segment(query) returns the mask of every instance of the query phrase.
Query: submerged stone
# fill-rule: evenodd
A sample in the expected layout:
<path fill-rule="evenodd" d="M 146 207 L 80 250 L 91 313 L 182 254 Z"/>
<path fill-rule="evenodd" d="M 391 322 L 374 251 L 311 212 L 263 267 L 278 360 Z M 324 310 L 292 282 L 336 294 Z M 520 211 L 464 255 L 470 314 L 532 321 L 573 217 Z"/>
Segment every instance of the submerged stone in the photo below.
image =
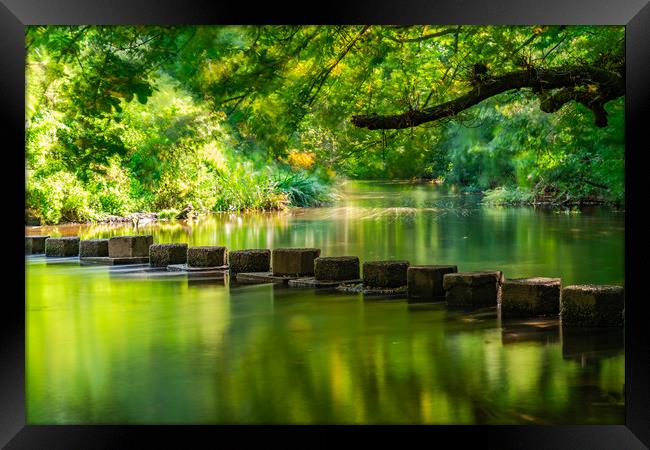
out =
<path fill-rule="evenodd" d="M 84 257 L 80 258 L 80 265 L 136 265 L 147 264 L 149 261 L 149 257 L 123 257 L 113 258 L 104 256 L 106 257 Z"/>
<path fill-rule="evenodd" d="M 443 299 L 445 294 L 443 287 L 443 278 L 446 273 L 457 273 L 457 266 L 453 265 L 420 265 L 418 266 L 409 266 L 407 272 L 407 281 L 409 301 Z"/>
<path fill-rule="evenodd" d="M 79 247 L 80 237 L 62 237 L 60 238 L 47 238 L 45 241 L 45 252 L 46 256 L 57 257 L 79 256 Z"/>
<path fill-rule="evenodd" d="M 558 315 L 560 306 L 561 280 L 557 278 L 536 277 L 534 278 L 526 278 L 505 280 L 502 286 L 501 311 L 502 317 L 528 317 L 542 315 Z"/>
<path fill-rule="evenodd" d="M 236 278 L 237 283 L 248 283 L 252 284 L 259 283 L 287 284 L 290 281 L 299 279 L 299 277 L 283 276 L 275 275 L 271 272 L 252 272 L 248 273 L 244 272 L 239 272 L 241 273 L 237 273 Z"/>
<path fill-rule="evenodd" d="M 134 235 L 132 236 L 118 236 L 110 238 L 108 246 L 109 256 L 113 258 L 130 257 L 149 257 L 149 248 L 153 243 L 153 235 Z"/>
<path fill-rule="evenodd" d="M 268 249 L 248 249 L 246 250 L 237 250 L 228 252 L 228 264 L 230 272 L 233 275 L 244 272 L 247 273 L 270 272 L 271 251 Z"/>
<path fill-rule="evenodd" d="M 315 280 L 320 281 L 335 281 L 358 280 L 360 277 L 360 269 L 359 258 L 355 256 L 343 256 L 339 257 L 319 257 L 314 260 L 314 268 Z"/>
<path fill-rule="evenodd" d="M 38 254 L 45 253 L 45 240 L 49 238 L 49 236 L 25 236 L 25 254 Z"/>
<path fill-rule="evenodd" d="M 407 285 L 407 270 L 409 266 L 409 261 L 395 260 L 397 261 L 371 261 L 363 263 L 363 280 L 364 286 L 371 288 L 397 288 Z"/>
<path fill-rule="evenodd" d="M 320 254 L 320 249 L 314 248 L 275 248 L 272 253 L 272 260 L 271 265 L 273 274 L 277 276 L 314 276 L 314 261 Z"/>
<path fill-rule="evenodd" d="M 347 282 L 341 283 L 336 287 L 338 291 L 355 294 L 361 293 L 365 296 L 371 297 L 375 296 L 380 297 L 405 297 L 407 294 L 407 286 L 405 285 L 397 287 L 372 287 L 365 285 L 361 282 Z"/>
<path fill-rule="evenodd" d="M 80 257 L 108 257 L 108 239 L 93 239 L 91 240 L 84 240 L 80 241 L 79 252 Z"/>
<path fill-rule="evenodd" d="M 620 286 L 608 285 L 571 285 L 562 289 L 562 293 L 560 310 L 562 326 L 591 327 L 622 327 L 624 323 L 624 288 Z"/>
<path fill-rule="evenodd" d="M 477 272 L 466 272 L 445 274 L 443 278 L 443 287 L 445 291 L 445 297 L 448 305 L 455 306 L 497 305 L 500 294 L 500 290 L 503 277 L 501 271 L 481 271 Z"/>
<path fill-rule="evenodd" d="M 182 244 L 154 244 L 149 247 L 149 262 L 151 266 L 158 267 L 165 267 L 172 264 L 184 264 L 187 260 L 188 245 L 184 243 Z"/>
<path fill-rule="evenodd" d="M 199 246 L 187 248 L 187 265 L 190 267 L 220 267 L 226 265 L 226 259 L 227 251 L 226 247 L 220 246 Z"/>

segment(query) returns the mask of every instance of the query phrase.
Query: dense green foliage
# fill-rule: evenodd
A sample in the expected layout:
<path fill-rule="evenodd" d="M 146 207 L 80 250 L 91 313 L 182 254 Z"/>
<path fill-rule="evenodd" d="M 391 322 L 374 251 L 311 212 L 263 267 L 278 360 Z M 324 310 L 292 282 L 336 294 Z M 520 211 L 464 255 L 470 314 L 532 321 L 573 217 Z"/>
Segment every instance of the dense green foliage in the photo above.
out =
<path fill-rule="evenodd" d="M 596 66 L 605 69 L 622 54 L 623 27 L 454 27 L 336 26 L 70 27 L 27 27 L 26 163 L 27 167 L 26 205 L 29 213 L 46 222 L 90 220 L 137 211 L 179 210 L 189 203 L 202 210 L 270 209 L 321 204 L 331 198 L 331 184 L 338 177 L 377 179 L 435 178 L 476 190 L 506 187 L 564 203 L 589 199 L 621 202 L 624 196 L 624 98 L 606 103 L 610 124 L 597 129 L 588 108 L 571 101 L 554 114 L 541 113 L 536 94 L 524 89 L 499 94 L 447 120 L 408 129 L 371 131 L 353 126 L 349 118 L 355 114 L 392 114 L 445 102 L 469 90 L 472 66 L 480 62 L 496 75 L 524 67 Z"/>

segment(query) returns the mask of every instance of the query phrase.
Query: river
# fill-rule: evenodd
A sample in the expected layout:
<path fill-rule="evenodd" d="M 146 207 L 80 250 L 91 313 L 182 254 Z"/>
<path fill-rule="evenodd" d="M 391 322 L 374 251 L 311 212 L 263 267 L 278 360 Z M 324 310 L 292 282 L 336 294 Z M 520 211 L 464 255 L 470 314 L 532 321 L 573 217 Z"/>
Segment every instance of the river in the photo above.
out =
<path fill-rule="evenodd" d="M 143 271 L 128 267 L 80 266 L 75 258 L 47 259 L 41 255 L 26 257 L 27 424 L 350 423 L 505 424 L 624 424 L 624 355 L 622 331 L 573 331 L 560 328 L 557 319 L 500 320 L 494 307 L 462 312 L 447 308 L 444 303 L 409 304 L 403 299 L 364 299 L 362 295 L 265 285 L 236 286 L 218 278 L 196 279 L 180 274 Z M 358 255 L 362 262 L 377 259 L 407 259 L 412 264 L 458 264 L 459 271 L 503 270 L 505 277 L 546 276 L 561 277 L 563 285 L 578 283 L 624 284 L 624 214 L 605 208 L 586 209 L 578 214 L 526 207 L 486 207 L 476 195 L 462 195 L 446 188 L 428 184 L 348 182 L 341 186 L 342 197 L 331 207 L 288 210 L 284 212 L 216 214 L 191 222 L 163 222 L 140 226 L 137 233 L 153 234 L 155 243 L 186 242 L 190 245 L 224 245 L 230 248 L 319 247 L 323 256 Z M 135 233 L 132 225 L 95 225 L 26 227 L 26 234 L 78 235 L 83 239 Z"/>

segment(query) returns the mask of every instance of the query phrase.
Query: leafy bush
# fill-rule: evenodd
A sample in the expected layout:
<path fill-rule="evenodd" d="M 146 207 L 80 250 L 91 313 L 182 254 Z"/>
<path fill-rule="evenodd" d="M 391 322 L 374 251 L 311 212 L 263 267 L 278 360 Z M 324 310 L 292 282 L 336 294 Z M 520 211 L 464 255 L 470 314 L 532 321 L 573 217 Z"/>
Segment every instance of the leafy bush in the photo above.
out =
<path fill-rule="evenodd" d="M 158 213 L 158 218 L 162 220 L 169 220 L 174 219 L 178 216 L 179 212 L 179 210 L 173 209 L 164 209 Z"/>
<path fill-rule="evenodd" d="M 273 189 L 277 192 L 285 194 L 292 206 L 304 207 L 321 205 L 332 200 L 332 198 L 329 187 L 323 185 L 319 180 L 312 176 L 309 176 L 301 172 L 292 172 L 294 173 L 279 174 L 274 177 L 273 182 Z"/>
<path fill-rule="evenodd" d="M 513 205 L 528 204 L 532 202 L 534 198 L 533 193 L 528 189 L 517 187 L 499 187 L 494 189 L 485 191 L 482 202 L 486 204 L 497 205 Z"/>

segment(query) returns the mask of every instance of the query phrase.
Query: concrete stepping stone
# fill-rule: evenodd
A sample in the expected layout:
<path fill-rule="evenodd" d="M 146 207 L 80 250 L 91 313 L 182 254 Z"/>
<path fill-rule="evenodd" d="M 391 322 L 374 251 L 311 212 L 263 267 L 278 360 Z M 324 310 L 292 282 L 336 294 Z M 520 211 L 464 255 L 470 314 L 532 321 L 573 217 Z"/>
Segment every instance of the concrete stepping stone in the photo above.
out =
<path fill-rule="evenodd" d="M 356 281 L 360 280 L 360 267 L 359 258 L 355 256 L 342 256 L 338 257 L 317 257 L 314 261 L 314 275 L 315 280 L 323 282 L 332 281 Z"/>
<path fill-rule="evenodd" d="M 562 326 L 589 327 L 622 327 L 624 323 L 624 288 L 620 286 L 608 285 L 573 285 L 563 287 L 560 308 Z"/>
<path fill-rule="evenodd" d="M 302 277 L 314 275 L 314 260 L 320 256 L 320 249 L 314 248 L 277 248 L 272 251 L 272 257 L 271 265 L 273 276 L 279 276 Z"/>
<path fill-rule="evenodd" d="M 81 240 L 79 247 L 79 254 L 80 258 L 89 257 L 108 257 L 108 239 L 93 239 L 89 240 Z"/>
<path fill-rule="evenodd" d="M 153 235 L 133 235 L 131 236 L 121 236 L 111 237 L 109 240 L 108 249 L 109 251 L 108 256 L 114 258 L 149 257 L 149 248 L 153 243 Z"/>
<path fill-rule="evenodd" d="M 25 254 L 41 254 L 45 253 L 45 240 L 51 236 L 25 236 Z"/>
<path fill-rule="evenodd" d="M 446 273 L 457 273 L 457 265 L 418 265 L 416 266 L 409 266 L 407 272 L 407 281 L 409 302 L 440 300 L 445 300 L 445 292 L 443 286 L 443 278 Z"/>
<path fill-rule="evenodd" d="M 361 283 L 359 258 L 355 256 L 342 256 L 338 257 L 317 257 L 314 261 L 314 277 L 304 277 L 288 281 L 288 285 L 292 287 L 319 288 L 334 288 L 344 283 Z"/>
<path fill-rule="evenodd" d="M 560 306 L 561 282 L 560 278 L 535 277 L 531 278 L 509 279 L 504 281 L 502 286 L 501 303 L 501 311 L 502 317 L 529 317 L 547 315 L 558 315 Z"/>
<path fill-rule="evenodd" d="M 149 247 L 149 262 L 152 267 L 165 267 L 169 265 L 180 264 L 186 263 L 187 259 L 188 244 L 183 243 L 181 244 L 154 244 Z"/>
<path fill-rule="evenodd" d="M 79 256 L 79 249 L 80 237 L 62 237 L 60 238 L 47 238 L 45 241 L 45 254 L 49 257 L 62 257 Z"/>
<path fill-rule="evenodd" d="M 223 246 L 197 246 L 195 247 L 189 247 L 187 251 L 187 266 L 193 268 L 222 267 L 227 265 L 227 248 Z"/>
<path fill-rule="evenodd" d="M 446 301 L 449 306 L 466 306 L 489 305 L 497 306 L 500 293 L 503 276 L 500 271 L 478 271 L 476 272 L 464 272 L 445 274 L 443 278 L 443 285 Z"/>
<path fill-rule="evenodd" d="M 389 288 L 398 288 L 403 286 L 407 286 L 407 272 L 409 265 L 409 261 L 397 260 L 391 260 L 389 261 L 371 261 L 363 263 L 363 283 L 365 288 L 378 288 L 382 289 Z"/>
<path fill-rule="evenodd" d="M 228 252 L 228 263 L 230 274 L 234 276 L 240 273 L 263 273 L 270 272 L 271 251 L 268 249 L 247 249 L 245 250 L 236 250 Z"/>
<path fill-rule="evenodd" d="M 227 251 L 226 247 L 220 246 L 198 246 L 187 248 L 187 264 L 172 264 L 167 266 L 167 271 L 176 271 L 196 274 L 221 273 L 229 269 L 226 263 L 227 257 Z"/>

